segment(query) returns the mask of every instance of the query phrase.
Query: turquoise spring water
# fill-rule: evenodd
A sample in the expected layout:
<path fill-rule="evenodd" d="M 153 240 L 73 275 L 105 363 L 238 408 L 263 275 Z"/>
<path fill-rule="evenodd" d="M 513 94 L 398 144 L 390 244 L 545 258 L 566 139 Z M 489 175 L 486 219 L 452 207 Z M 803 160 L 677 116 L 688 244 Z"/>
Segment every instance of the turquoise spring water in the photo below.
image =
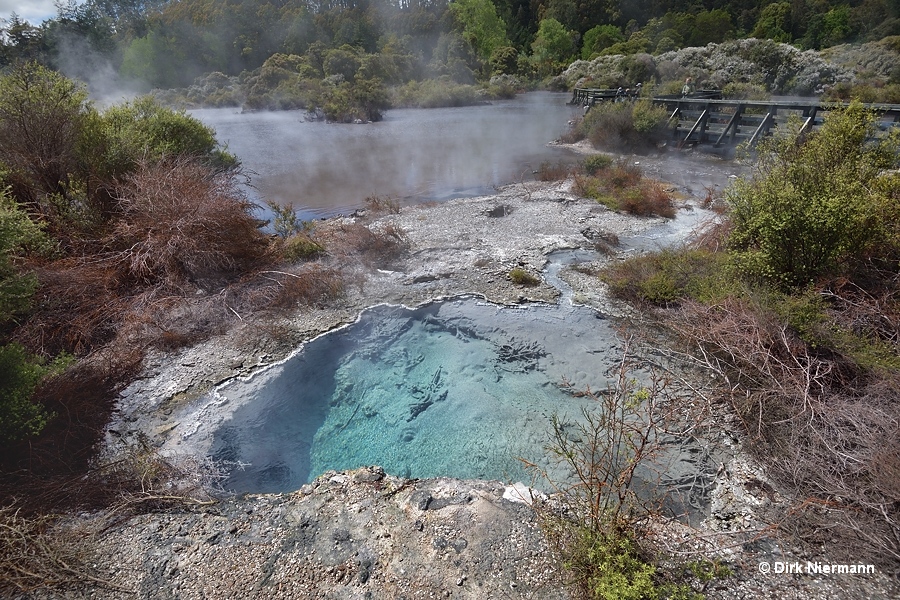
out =
<path fill-rule="evenodd" d="M 519 458 L 550 466 L 546 454 L 551 414 L 577 419 L 591 400 L 574 396 L 564 388 L 567 380 L 577 389 L 605 389 L 621 356 L 620 343 L 611 323 L 596 311 L 566 304 L 502 307 L 472 298 L 460 298 L 416 308 L 381 306 L 364 311 L 358 322 L 308 342 L 296 356 L 248 381 L 237 381 L 218 390 L 217 394 L 242 405 L 216 432 L 212 450 L 214 460 L 234 466 L 224 487 L 238 491 L 269 492 L 293 490 L 329 469 L 343 470 L 377 463 L 393 474 L 419 478 L 443 476 L 529 482 L 531 478 Z"/>

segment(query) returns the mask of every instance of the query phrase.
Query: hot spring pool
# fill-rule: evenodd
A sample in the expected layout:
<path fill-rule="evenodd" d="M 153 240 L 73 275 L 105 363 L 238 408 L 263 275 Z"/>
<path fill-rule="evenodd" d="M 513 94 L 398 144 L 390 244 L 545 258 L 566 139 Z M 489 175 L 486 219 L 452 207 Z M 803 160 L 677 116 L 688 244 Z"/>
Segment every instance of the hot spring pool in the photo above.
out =
<path fill-rule="evenodd" d="M 390 474 L 416 478 L 443 477 L 486 479 L 541 484 L 524 466 L 521 458 L 547 468 L 555 481 L 564 481 L 572 474 L 554 466 L 546 449 L 554 413 L 567 423 L 582 419 L 582 408 L 590 408 L 594 401 L 571 390 L 602 390 L 615 383 L 624 347 L 612 322 L 595 310 L 571 304 L 572 292 L 557 276 L 563 265 L 586 260 L 592 256 L 579 250 L 553 254 L 544 279 L 562 291 L 560 303 L 500 306 L 472 297 L 454 298 L 415 308 L 382 305 L 365 310 L 356 322 L 308 341 L 288 360 L 261 370 L 251 377 L 226 383 L 206 397 L 181 440 L 191 448 L 202 448 L 228 472 L 223 487 L 234 492 L 292 492 L 328 470 L 344 470 L 379 464 Z M 670 490 L 682 489 L 680 505 L 694 504 L 711 463 L 702 443 L 671 440 L 664 460 L 655 460 L 649 479 L 638 473 L 638 481 L 660 481 Z"/>
<path fill-rule="evenodd" d="M 236 381 L 217 390 L 220 402 L 239 406 L 214 434 L 211 450 L 214 460 L 233 467 L 224 487 L 238 491 L 269 492 L 293 490 L 324 472 L 377 464 L 392 473 L 409 477 L 449 477 L 530 481 L 519 457 L 546 465 L 545 451 L 552 413 L 575 419 L 590 399 L 574 397 L 562 388 L 565 380 L 577 388 L 603 389 L 620 356 L 619 342 L 609 321 L 592 309 L 568 306 L 532 305 L 525 307 L 502 307 L 471 298 L 460 298 L 416 308 L 381 306 L 366 310 L 355 324 L 316 338 L 283 364 L 265 370 L 247 381 Z"/>

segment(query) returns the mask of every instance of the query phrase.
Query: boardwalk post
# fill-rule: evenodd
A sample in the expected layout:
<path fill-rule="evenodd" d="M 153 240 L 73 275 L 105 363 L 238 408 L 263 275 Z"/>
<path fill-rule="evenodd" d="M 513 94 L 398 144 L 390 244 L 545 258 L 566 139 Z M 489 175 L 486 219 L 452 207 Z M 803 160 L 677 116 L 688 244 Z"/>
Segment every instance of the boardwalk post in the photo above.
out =
<path fill-rule="evenodd" d="M 684 139 L 679 143 L 679 147 L 681 147 L 688 142 L 693 133 L 699 128 L 700 128 L 698 143 L 703 143 L 703 133 L 705 129 L 705 124 L 709 114 L 709 109 L 705 108 Z"/>
<path fill-rule="evenodd" d="M 750 147 L 754 147 L 762 137 L 766 135 L 774 123 L 774 118 L 777 111 L 777 106 L 770 106 L 768 111 L 759 126 L 750 139 L 748 144 Z"/>
<path fill-rule="evenodd" d="M 727 135 L 731 130 L 731 144 L 734 145 L 738 131 L 738 125 L 742 116 L 744 108 L 744 104 L 738 104 L 731 118 L 717 140 L 714 144 L 714 147 L 719 147 Z"/>

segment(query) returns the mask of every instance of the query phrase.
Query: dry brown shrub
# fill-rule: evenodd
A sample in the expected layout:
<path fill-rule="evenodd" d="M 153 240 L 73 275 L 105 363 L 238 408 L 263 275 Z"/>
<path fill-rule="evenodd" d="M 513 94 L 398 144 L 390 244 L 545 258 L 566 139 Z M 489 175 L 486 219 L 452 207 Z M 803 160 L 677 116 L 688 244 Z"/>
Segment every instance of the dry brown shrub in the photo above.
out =
<path fill-rule="evenodd" d="M 867 289 L 855 283 L 845 279 L 833 281 L 824 295 L 829 299 L 833 316 L 842 326 L 860 335 L 880 340 L 893 347 L 896 354 L 900 354 L 900 286 L 895 277 L 885 277 L 882 272 L 878 278 L 879 284 L 871 286 Z"/>
<path fill-rule="evenodd" d="M 371 267 L 377 267 L 390 265 L 404 254 L 409 248 L 409 242 L 403 229 L 391 222 L 378 223 L 370 227 L 357 223 L 342 223 L 320 230 L 319 235 L 329 249 L 329 253 L 343 262 L 350 261 L 357 261 Z"/>
<path fill-rule="evenodd" d="M 134 515 L 175 506 L 186 507 L 213 504 L 215 500 L 208 493 L 222 477 L 209 461 L 194 458 L 166 459 L 150 448 L 145 439 L 140 439 L 123 450 L 120 458 L 81 473 L 33 484 L 21 490 L 18 496 L 4 498 L 0 510 L 0 593 L 26 593 L 37 590 L 79 590 L 100 587 L 125 592 L 130 591 L 111 584 L 89 559 L 93 537 L 98 533 Z M 59 511 L 85 510 L 98 511 L 92 520 L 61 519 Z"/>
<path fill-rule="evenodd" d="M 660 183 L 651 181 L 643 181 L 638 185 L 621 191 L 619 201 L 620 209 L 637 216 L 659 216 L 672 219 L 676 213 L 671 197 Z"/>
<path fill-rule="evenodd" d="M 573 167 L 562 162 L 553 163 L 549 162 L 542 162 L 539 167 L 537 175 L 537 179 L 543 182 L 564 180 L 572 174 Z"/>
<path fill-rule="evenodd" d="M 691 233 L 690 245 L 694 248 L 715 252 L 722 250 L 726 247 L 726 242 L 732 226 L 730 220 L 718 221 L 720 220 L 705 221 Z"/>
<path fill-rule="evenodd" d="M 109 586 L 85 560 L 86 550 L 83 537 L 60 526 L 58 518 L 50 516 L 25 517 L 14 507 L 2 507 L 0 513 L 0 592 L 6 597 L 42 589 L 56 589 L 89 584 Z"/>
<path fill-rule="evenodd" d="M 108 258 L 121 266 L 128 273 L 142 282 L 179 284 L 186 280 L 197 282 L 219 279 L 223 276 L 251 267 L 264 255 L 267 245 L 253 214 L 255 207 L 240 190 L 232 174 L 212 171 L 196 161 L 182 158 L 150 165 L 144 163 L 128 181 L 120 198 L 123 216 L 107 242 L 118 251 Z"/>
<path fill-rule="evenodd" d="M 369 212 L 375 214 L 400 214 L 400 204 L 398 200 L 390 197 L 391 196 L 382 196 L 374 195 L 365 198 L 366 207 Z"/>
<path fill-rule="evenodd" d="M 639 166 L 633 164 L 623 159 L 597 172 L 597 177 L 601 179 L 607 187 L 614 189 L 622 189 L 637 186 L 642 182 L 643 177 L 643 173 Z"/>
<path fill-rule="evenodd" d="M 108 342 L 116 335 L 122 314 L 128 310 L 130 288 L 122 279 L 121 273 L 107 262 L 98 259 L 77 257 L 61 259 L 37 268 L 36 272 L 40 285 L 34 298 L 35 312 L 16 332 L 16 338 L 32 351 L 51 356 L 63 351 L 82 355 Z"/>
<path fill-rule="evenodd" d="M 338 270 L 318 265 L 312 265 L 304 269 L 289 271 L 264 271 L 259 274 L 271 283 L 252 292 L 250 301 L 263 308 L 290 309 L 305 305 L 310 306 L 321 306 L 344 294 L 344 282 L 342 273 Z"/>
<path fill-rule="evenodd" d="M 253 215 L 254 205 L 241 193 L 233 173 L 215 172 L 191 159 L 177 159 L 140 167 L 123 186 L 120 198 L 121 216 L 107 236 L 93 247 L 85 246 L 81 254 L 37 266 L 36 271 L 40 282 L 34 315 L 19 330 L 16 337 L 33 351 L 51 355 L 64 351 L 85 355 L 118 337 L 140 347 L 153 342 L 156 335 L 167 348 L 199 339 L 198 332 L 209 332 L 219 324 L 225 307 L 223 302 L 196 300 L 197 287 L 227 288 L 227 282 L 237 274 L 258 267 L 267 257 L 268 244 Z M 179 315 L 177 328 L 164 324 L 174 314 Z"/>
<path fill-rule="evenodd" d="M 900 406 L 896 401 L 896 390 L 900 388 L 900 374 L 891 371 L 865 372 L 841 356 L 817 351 L 798 338 L 782 321 L 744 301 L 731 299 L 711 307 L 686 301 L 671 324 L 693 346 L 695 355 L 722 378 L 723 386 L 748 435 L 748 446 L 769 465 L 771 474 L 794 491 L 794 506 L 788 515 L 781 515 L 780 530 L 817 543 L 831 542 L 829 546 L 835 557 L 857 562 L 862 558 L 885 565 L 900 565 L 900 487 L 896 483 L 900 468 Z"/>

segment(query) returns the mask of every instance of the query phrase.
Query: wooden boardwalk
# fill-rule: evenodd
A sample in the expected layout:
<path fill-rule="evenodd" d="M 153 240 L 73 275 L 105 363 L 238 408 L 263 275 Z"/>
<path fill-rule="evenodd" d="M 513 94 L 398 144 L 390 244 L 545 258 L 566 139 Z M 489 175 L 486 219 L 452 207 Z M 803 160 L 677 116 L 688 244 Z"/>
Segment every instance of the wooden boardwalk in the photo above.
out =
<path fill-rule="evenodd" d="M 778 128 L 791 121 L 799 120 L 802 131 L 820 127 L 827 112 L 847 106 L 842 103 L 811 101 L 769 101 L 723 100 L 719 90 L 704 90 L 685 97 L 677 96 L 660 96 L 651 98 L 653 102 L 665 106 L 670 115 L 665 127 L 671 130 L 673 142 L 679 147 L 692 147 L 700 145 L 730 152 L 738 145 L 745 142 L 751 147 Z M 900 105 L 886 104 L 867 104 L 866 107 L 878 114 L 878 132 L 886 132 L 895 127 L 900 127 Z M 608 90 L 576 89 L 571 103 L 592 106 L 598 102 L 609 100 Z"/>

